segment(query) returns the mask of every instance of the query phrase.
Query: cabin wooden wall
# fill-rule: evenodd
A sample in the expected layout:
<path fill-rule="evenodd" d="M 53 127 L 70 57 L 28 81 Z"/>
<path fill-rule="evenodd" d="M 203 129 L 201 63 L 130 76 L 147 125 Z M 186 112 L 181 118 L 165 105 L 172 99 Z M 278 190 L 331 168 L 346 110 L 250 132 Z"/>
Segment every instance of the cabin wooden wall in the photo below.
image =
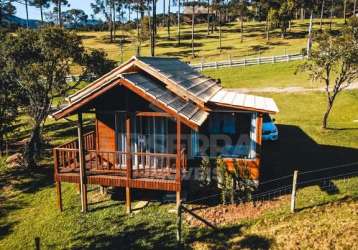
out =
<path fill-rule="evenodd" d="M 113 113 L 97 113 L 96 116 L 96 128 L 97 150 L 102 151 L 115 151 L 116 149 L 115 136 L 115 114 Z"/>

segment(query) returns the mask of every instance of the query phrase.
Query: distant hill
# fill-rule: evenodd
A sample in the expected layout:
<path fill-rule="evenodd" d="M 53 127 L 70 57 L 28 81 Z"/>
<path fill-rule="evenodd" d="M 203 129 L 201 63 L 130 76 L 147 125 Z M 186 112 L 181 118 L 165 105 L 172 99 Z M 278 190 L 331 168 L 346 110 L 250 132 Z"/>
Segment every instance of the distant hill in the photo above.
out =
<path fill-rule="evenodd" d="M 14 25 L 22 27 L 26 27 L 27 26 L 27 22 L 26 19 L 21 18 L 13 15 L 5 15 L 3 19 L 3 22 L 7 23 L 9 25 Z M 41 20 L 29 19 L 29 27 L 32 28 L 36 28 L 41 24 Z"/>

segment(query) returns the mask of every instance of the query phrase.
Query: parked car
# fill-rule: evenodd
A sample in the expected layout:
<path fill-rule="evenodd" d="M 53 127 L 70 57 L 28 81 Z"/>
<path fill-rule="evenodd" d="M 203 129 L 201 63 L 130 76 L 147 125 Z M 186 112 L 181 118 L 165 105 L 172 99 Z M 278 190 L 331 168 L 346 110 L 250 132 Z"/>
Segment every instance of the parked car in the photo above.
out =
<path fill-rule="evenodd" d="M 278 129 L 274 122 L 275 122 L 275 119 L 271 119 L 270 115 L 268 114 L 264 114 L 263 116 L 262 135 L 262 140 L 265 141 L 277 141 L 278 139 Z"/>

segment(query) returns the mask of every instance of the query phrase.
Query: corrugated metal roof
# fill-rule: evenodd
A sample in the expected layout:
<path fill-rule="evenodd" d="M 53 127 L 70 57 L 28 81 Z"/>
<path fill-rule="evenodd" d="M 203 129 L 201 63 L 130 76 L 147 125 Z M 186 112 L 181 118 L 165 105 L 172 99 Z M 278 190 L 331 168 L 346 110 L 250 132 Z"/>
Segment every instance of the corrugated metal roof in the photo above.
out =
<path fill-rule="evenodd" d="M 177 96 L 169 90 L 164 87 L 159 81 L 152 78 L 142 73 L 123 73 L 121 77 L 150 95 L 163 104 L 173 110 L 178 114 L 182 116 L 196 124 L 200 126 L 205 121 L 208 116 L 208 112 L 201 109 L 193 102 L 189 100 L 185 100 Z"/>
<path fill-rule="evenodd" d="M 149 57 L 138 57 L 138 60 L 144 63 L 156 71 L 164 76 L 169 80 L 175 85 L 185 91 L 200 99 L 201 101 L 206 102 L 218 91 L 222 88 L 215 80 L 205 76 L 192 69 L 189 65 L 175 58 Z"/>
<path fill-rule="evenodd" d="M 244 109 L 249 109 L 261 111 L 266 112 L 275 113 L 280 112 L 275 102 L 272 98 L 263 97 L 240 93 L 239 91 L 232 90 L 220 89 L 215 95 L 210 98 L 210 102 L 232 106 L 238 107 Z"/>

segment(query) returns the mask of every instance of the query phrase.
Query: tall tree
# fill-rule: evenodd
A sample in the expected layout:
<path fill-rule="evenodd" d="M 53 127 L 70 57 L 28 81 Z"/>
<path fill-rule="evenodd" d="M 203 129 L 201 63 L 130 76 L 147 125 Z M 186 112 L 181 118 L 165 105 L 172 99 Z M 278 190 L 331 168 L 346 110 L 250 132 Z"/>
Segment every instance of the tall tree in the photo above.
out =
<path fill-rule="evenodd" d="M 18 109 L 20 105 L 20 92 L 18 87 L 14 78 L 14 70 L 6 66 L 6 58 L 2 55 L 6 52 L 1 50 L 5 49 L 1 45 L 4 41 L 5 37 L 5 34 L 0 32 L 0 157 L 4 149 L 7 136 L 10 132 L 13 132 L 16 119 L 18 115 Z"/>
<path fill-rule="evenodd" d="M 57 13 L 58 25 L 61 26 L 63 25 L 62 14 L 62 5 L 67 5 L 68 7 L 70 6 L 68 0 L 52 0 L 52 1 L 55 5 L 54 12 Z"/>
<path fill-rule="evenodd" d="M 29 3 L 28 0 L 25 0 L 25 4 L 26 18 L 26 27 L 29 28 L 29 16 L 28 7 Z"/>
<path fill-rule="evenodd" d="M 312 51 L 310 60 L 305 63 L 300 69 L 308 71 L 312 79 L 324 81 L 325 85 L 325 89 L 327 100 L 327 105 L 326 110 L 323 116 L 322 127 L 326 129 L 327 127 L 328 119 L 336 99 L 344 88 L 349 87 L 352 82 L 358 79 L 358 19 L 354 18 L 348 22 L 341 35 L 337 36 L 333 36 L 328 33 L 319 34 L 316 40 L 318 44 Z"/>
<path fill-rule="evenodd" d="M 64 12 L 63 13 L 63 19 L 65 24 L 69 24 L 71 27 L 75 28 L 79 27 L 79 25 L 84 23 L 88 20 L 88 16 L 83 10 L 79 9 L 70 9 Z"/>
<path fill-rule="evenodd" d="M 46 9 L 50 7 L 50 0 L 31 0 L 30 3 L 30 5 L 34 6 L 40 9 L 41 21 L 43 24 L 44 20 L 43 10 Z"/>
<path fill-rule="evenodd" d="M 157 2 L 156 0 L 152 0 L 152 14 L 151 31 L 151 56 L 155 56 L 156 39 L 157 29 L 157 21 L 156 8 Z"/>
<path fill-rule="evenodd" d="M 114 0 L 95 0 L 95 2 L 93 3 L 91 3 L 91 7 L 95 15 L 99 14 L 103 14 L 106 19 L 107 24 L 108 26 L 110 37 L 110 42 L 113 42 L 114 38 L 113 12 L 112 7 L 113 9 L 113 4 Z"/>
<path fill-rule="evenodd" d="M 5 0 L 0 0 L 0 27 L 2 26 L 3 22 L 3 20 L 4 16 L 8 15 L 12 15 L 16 13 L 16 8 L 10 0 L 4 1 Z"/>
<path fill-rule="evenodd" d="M 321 8 L 320 19 L 320 30 L 322 30 L 322 24 L 324 12 L 325 4 L 325 0 L 322 0 Z"/>
<path fill-rule="evenodd" d="M 94 60 L 92 54 L 87 54 L 81 42 L 81 39 L 75 33 L 67 31 L 58 27 L 48 27 L 35 30 L 26 29 L 28 30 L 21 29 L 15 34 L 9 34 L 3 43 L 1 44 L 3 55 L 6 61 L 6 67 L 11 68 L 14 72 L 16 81 L 24 94 L 28 103 L 23 109 L 30 119 L 31 129 L 29 141 L 26 145 L 24 153 L 25 163 L 27 167 L 36 167 L 36 157 L 40 155 L 42 143 L 42 132 L 44 124 L 49 114 L 54 100 L 62 98 L 90 75 L 92 70 L 102 68 L 97 65 L 93 65 L 94 61 L 97 64 L 106 60 L 97 53 L 93 54 L 97 57 Z M 70 69 L 73 64 L 81 66 L 82 72 L 78 81 L 72 84 L 67 84 L 66 79 L 67 75 L 70 74 Z"/>

